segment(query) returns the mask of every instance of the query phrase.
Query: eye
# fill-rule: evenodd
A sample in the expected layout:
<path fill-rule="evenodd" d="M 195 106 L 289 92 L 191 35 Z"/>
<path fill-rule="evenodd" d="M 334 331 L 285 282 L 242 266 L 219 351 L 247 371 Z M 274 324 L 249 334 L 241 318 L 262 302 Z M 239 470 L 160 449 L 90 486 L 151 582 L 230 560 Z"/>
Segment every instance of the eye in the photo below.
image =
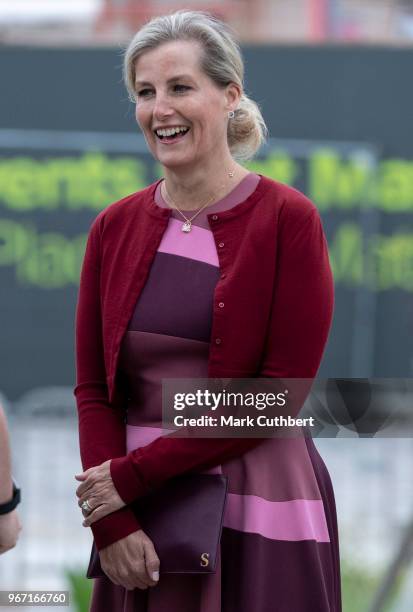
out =
<path fill-rule="evenodd" d="M 175 84 L 174 86 L 174 90 L 182 92 L 191 89 L 190 87 L 185 85 L 179 84 Z M 150 93 L 152 90 L 148 88 L 145 88 L 136 93 L 138 97 L 147 97 L 148 93 Z"/>
<path fill-rule="evenodd" d="M 188 86 L 178 84 L 174 86 L 176 90 L 178 88 L 180 90 L 187 90 L 191 88 Z"/>

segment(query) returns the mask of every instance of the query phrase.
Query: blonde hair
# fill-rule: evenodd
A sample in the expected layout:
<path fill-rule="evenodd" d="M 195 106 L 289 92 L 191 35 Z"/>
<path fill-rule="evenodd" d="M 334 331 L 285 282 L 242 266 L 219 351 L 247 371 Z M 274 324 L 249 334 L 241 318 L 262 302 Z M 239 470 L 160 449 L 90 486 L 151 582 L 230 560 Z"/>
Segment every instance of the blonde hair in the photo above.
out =
<path fill-rule="evenodd" d="M 144 52 L 155 48 L 164 43 L 179 40 L 197 41 L 202 45 L 201 69 L 219 87 L 223 88 L 233 81 L 240 86 L 242 94 L 234 117 L 228 121 L 227 135 L 229 148 L 234 158 L 240 161 L 251 159 L 265 141 L 268 131 L 262 115 L 257 103 L 248 97 L 244 91 L 244 65 L 240 49 L 229 26 L 207 12 L 201 11 L 180 10 L 170 14 L 153 18 L 136 33 L 125 51 L 123 72 L 125 84 L 131 100 L 136 102 L 135 79 L 135 65 L 137 60 Z"/>

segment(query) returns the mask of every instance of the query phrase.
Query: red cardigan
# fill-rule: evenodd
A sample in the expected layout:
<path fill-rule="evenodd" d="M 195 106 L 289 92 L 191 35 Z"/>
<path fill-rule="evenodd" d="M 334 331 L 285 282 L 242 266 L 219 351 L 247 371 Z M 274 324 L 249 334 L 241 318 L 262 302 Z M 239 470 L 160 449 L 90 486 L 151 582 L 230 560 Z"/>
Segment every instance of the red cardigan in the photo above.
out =
<path fill-rule="evenodd" d="M 333 281 L 329 262 L 327 245 L 318 211 L 308 198 L 293 188 L 262 176 L 256 190 L 243 202 L 216 215 L 209 214 L 208 219 L 217 249 L 221 274 L 215 289 L 208 376 L 212 378 L 276 377 L 285 378 L 314 378 L 319 367 L 331 323 L 333 308 Z M 116 488 L 126 504 L 173 476 L 192 470 L 206 469 L 243 453 L 258 443 L 258 439 L 188 439 L 165 436 L 126 455 L 126 428 L 122 408 L 123 390 L 117 377 L 117 364 L 121 341 L 172 212 L 157 206 L 153 197 L 158 181 L 143 190 L 112 204 L 98 214 L 90 229 L 81 274 L 76 316 L 76 343 L 77 383 L 74 390 L 78 406 L 80 449 L 83 468 L 87 469 L 111 458 L 111 474 Z M 92 529 L 97 548 L 101 549 L 141 528 L 130 506 L 130 504 L 94 523 Z M 218 302 L 224 302 L 225 308 L 218 307 Z"/>

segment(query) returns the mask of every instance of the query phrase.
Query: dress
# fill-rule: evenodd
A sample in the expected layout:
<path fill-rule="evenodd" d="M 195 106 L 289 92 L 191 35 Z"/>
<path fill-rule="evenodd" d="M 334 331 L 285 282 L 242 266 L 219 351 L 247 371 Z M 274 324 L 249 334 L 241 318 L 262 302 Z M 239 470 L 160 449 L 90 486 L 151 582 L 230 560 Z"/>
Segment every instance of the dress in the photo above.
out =
<path fill-rule="evenodd" d="M 224 518 L 220 555 L 216 574 L 208 576 L 162 575 L 158 585 L 147 590 L 128 591 L 104 577 L 95 579 L 91 608 L 92 612 L 111 610 L 115 612 L 289 612 L 341 612 L 338 532 L 333 488 L 328 472 L 311 438 L 264 439 L 255 449 L 212 469 L 228 476 L 228 500 Z M 207 370 L 214 290 L 219 274 L 218 256 L 206 214 L 227 210 L 246 199 L 256 188 L 260 176 L 250 173 L 223 199 L 203 211 L 194 219 L 190 234 L 181 233 L 182 218 L 177 211 L 173 212 L 122 341 L 119 366 L 128 389 L 127 418 L 127 451 L 143 446 L 165 433 L 161 428 L 161 378 L 208 378 Z M 166 207 L 158 185 L 154 200 L 158 206 Z"/>

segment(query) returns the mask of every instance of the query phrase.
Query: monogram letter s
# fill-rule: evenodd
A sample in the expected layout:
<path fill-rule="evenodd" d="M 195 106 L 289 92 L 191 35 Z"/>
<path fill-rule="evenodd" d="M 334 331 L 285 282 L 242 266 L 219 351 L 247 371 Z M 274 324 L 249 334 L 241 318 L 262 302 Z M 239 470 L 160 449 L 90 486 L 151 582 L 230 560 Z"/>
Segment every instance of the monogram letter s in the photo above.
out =
<path fill-rule="evenodd" d="M 201 556 L 201 561 L 200 563 L 201 567 L 207 567 L 209 564 L 209 553 L 202 553 Z"/>

